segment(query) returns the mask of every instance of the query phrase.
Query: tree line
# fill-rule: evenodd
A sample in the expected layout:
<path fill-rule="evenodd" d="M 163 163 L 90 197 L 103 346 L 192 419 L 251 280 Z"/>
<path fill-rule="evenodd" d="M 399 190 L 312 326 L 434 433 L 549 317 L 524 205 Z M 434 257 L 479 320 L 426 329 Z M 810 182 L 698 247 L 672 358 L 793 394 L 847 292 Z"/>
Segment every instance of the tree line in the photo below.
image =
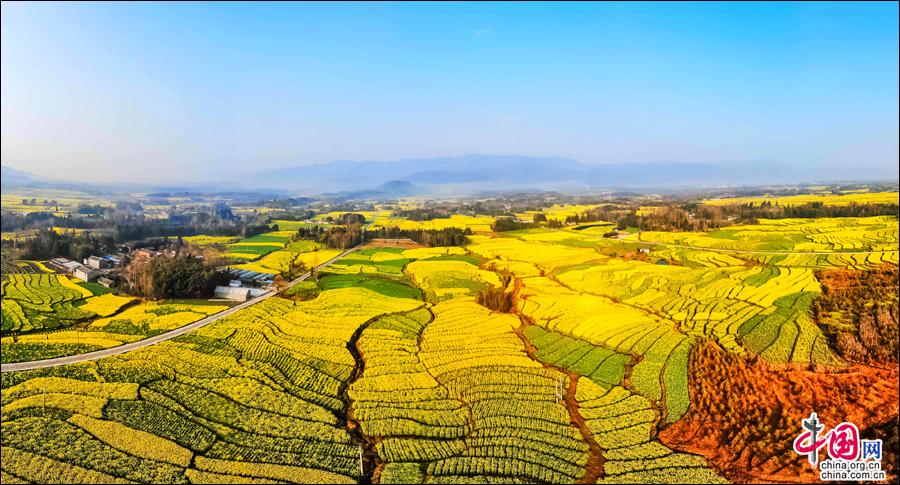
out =
<path fill-rule="evenodd" d="M 92 255 L 104 254 L 116 250 L 116 239 L 110 235 L 102 234 L 95 234 L 84 232 L 79 234 L 71 233 L 60 234 L 52 229 L 47 229 L 17 241 L 3 241 L 4 253 L 7 249 L 12 249 L 20 259 L 37 260 L 46 260 L 60 257 L 80 261 Z"/>
<path fill-rule="evenodd" d="M 382 227 L 376 230 L 364 231 L 362 225 L 355 223 L 344 226 L 325 227 L 319 226 L 302 227 L 297 230 L 299 239 L 313 240 L 333 249 L 348 249 L 368 240 L 376 238 L 397 239 L 410 239 L 420 244 L 431 247 L 436 246 L 462 246 L 468 243 L 468 236 L 472 234 L 471 229 L 447 228 L 437 230 L 431 229 L 417 229 L 411 230 L 394 227 Z"/>
<path fill-rule="evenodd" d="M 656 206 L 644 213 L 638 214 L 639 208 L 610 204 L 602 205 L 579 214 L 566 216 L 565 224 L 579 224 L 604 221 L 615 223 L 618 229 L 633 227 L 643 231 L 703 231 L 741 224 L 755 224 L 761 219 L 847 217 L 900 216 L 900 204 L 861 204 L 851 203 L 845 206 L 829 206 L 819 202 L 788 206 L 780 206 L 769 201 L 758 204 L 708 205 L 696 202 Z M 558 221 L 548 220 L 547 225 L 551 227 L 561 225 Z M 504 227 L 514 227 L 508 223 L 504 223 Z"/>
<path fill-rule="evenodd" d="M 170 298 L 208 298 L 212 296 L 217 285 L 227 284 L 229 277 L 226 273 L 217 271 L 215 267 L 208 265 L 202 260 L 191 254 L 181 254 L 174 256 L 159 256 L 154 258 L 133 260 L 123 271 L 123 276 L 127 289 L 132 293 L 151 299 Z"/>
<path fill-rule="evenodd" d="M 468 236 L 472 234 L 471 229 L 467 228 L 465 229 L 454 227 L 439 229 L 415 229 L 411 230 L 394 227 L 382 227 L 377 230 L 371 231 L 367 231 L 366 238 L 385 238 L 392 239 L 401 238 L 410 239 L 420 244 L 431 247 L 440 246 L 463 246 L 469 242 Z"/>
<path fill-rule="evenodd" d="M 50 213 L 32 213 L 25 215 L 3 212 L 2 217 L 3 231 L 11 231 L 36 229 L 35 234 L 2 241 L 3 251 L 14 253 L 15 257 L 27 259 L 50 259 L 56 257 L 65 257 L 71 259 L 80 259 L 89 255 L 112 251 L 116 245 L 127 242 L 160 240 L 204 234 L 216 236 L 238 236 L 243 238 L 271 231 L 265 216 L 237 218 L 223 208 L 217 211 L 177 215 L 173 214 L 165 219 L 145 219 L 143 215 L 110 219 L 99 219 L 71 216 L 56 216 Z M 60 235 L 47 227 L 60 227 L 65 228 Z M 76 228 L 85 230 L 77 234 Z"/>

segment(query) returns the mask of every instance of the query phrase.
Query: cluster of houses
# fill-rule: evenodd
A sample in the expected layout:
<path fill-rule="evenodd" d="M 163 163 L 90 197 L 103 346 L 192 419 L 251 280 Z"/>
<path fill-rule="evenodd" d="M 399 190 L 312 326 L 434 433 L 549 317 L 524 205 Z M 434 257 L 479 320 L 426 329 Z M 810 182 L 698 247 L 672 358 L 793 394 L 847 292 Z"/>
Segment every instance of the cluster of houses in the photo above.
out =
<path fill-rule="evenodd" d="M 92 255 L 80 262 L 62 258 L 53 258 L 46 265 L 58 273 L 70 275 L 86 282 L 96 282 L 107 287 L 112 287 L 119 278 L 119 274 L 127 262 L 133 260 L 150 259 L 165 255 L 166 251 L 158 251 L 142 248 L 131 251 L 128 255 L 120 252 L 101 256 Z M 218 270 L 229 274 L 229 286 L 216 286 L 213 297 L 237 301 L 245 301 L 258 296 L 268 291 L 267 287 L 273 284 L 274 275 L 246 270 L 241 270 L 225 267 Z"/>
<path fill-rule="evenodd" d="M 67 274 L 87 282 L 91 282 L 95 281 L 104 286 L 111 287 L 114 283 L 118 274 L 126 262 L 127 256 L 122 253 L 115 253 L 102 256 L 91 256 L 84 259 L 82 263 L 64 258 L 52 258 L 46 265 L 58 273 Z"/>

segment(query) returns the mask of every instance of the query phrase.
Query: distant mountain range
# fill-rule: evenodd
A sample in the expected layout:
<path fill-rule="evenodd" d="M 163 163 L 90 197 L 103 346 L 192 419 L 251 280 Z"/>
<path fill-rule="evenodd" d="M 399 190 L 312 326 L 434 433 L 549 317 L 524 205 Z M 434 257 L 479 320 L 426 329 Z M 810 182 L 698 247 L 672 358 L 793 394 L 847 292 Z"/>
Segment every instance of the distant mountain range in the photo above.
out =
<path fill-rule="evenodd" d="M 29 173 L 11 168 L 6 166 L 0 166 L 0 185 L 5 186 L 22 185 L 34 182 L 34 177 Z"/>
<path fill-rule="evenodd" d="M 332 198 L 348 200 L 381 199 L 405 197 L 424 194 L 424 191 L 420 188 L 407 181 L 394 180 L 385 183 L 375 188 L 353 191 L 327 192 L 321 195 Z"/>
<path fill-rule="evenodd" d="M 166 185 L 140 185 L 142 189 L 154 190 L 251 191 L 261 193 L 304 196 L 322 194 L 343 199 L 390 198 L 418 195 L 463 195 L 497 192 L 551 190 L 565 192 L 584 192 L 604 190 L 630 190 L 699 189 L 727 186 L 745 186 L 820 182 L 897 180 L 896 168 L 874 168 L 849 164 L 845 167 L 825 169 L 800 169 L 796 165 L 763 161 L 725 164 L 721 163 L 658 162 L 650 163 L 586 164 L 569 158 L 504 155 L 467 155 L 455 157 L 421 158 L 390 161 L 338 161 L 277 169 L 227 179 L 178 182 L 178 186 Z M 2 180 L 4 186 L 35 184 L 60 185 L 64 182 L 51 182 L 3 165 Z M 140 190 L 136 184 L 110 184 L 121 188 L 128 185 L 134 190 Z M 75 184 L 98 187 L 104 184 Z"/>
<path fill-rule="evenodd" d="M 394 191 L 374 188 L 386 183 L 407 182 L 413 186 L 404 185 L 402 191 L 420 193 L 469 193 L 494 190 L 505 191 L 530 189 L 551 190 L 584 190 L 618 188 L 674 188 L 809 182 L 827 179 L 825 174 L 802 171 L 785 164 L 766 162 L 731 164 L 669 162 L 614 164 L 585 164 L 569 158 L 516 156 L 466 155 L 467 156 L 387 161 L 342 161 L 265 171 L 244 179 L 243 183 L 256 187 L 266 187 L 305 191 L 327 188 L 335 192 L 375 191 L 390 195 Z M 854 179 L 852 172 L 831 179 Z"/>

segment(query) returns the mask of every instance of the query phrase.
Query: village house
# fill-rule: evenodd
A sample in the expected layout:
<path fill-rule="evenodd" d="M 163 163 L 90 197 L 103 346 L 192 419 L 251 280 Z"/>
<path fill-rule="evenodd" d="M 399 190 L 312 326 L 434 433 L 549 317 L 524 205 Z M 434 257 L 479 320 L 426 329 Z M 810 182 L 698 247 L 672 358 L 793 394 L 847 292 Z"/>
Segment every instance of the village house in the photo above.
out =
<path fill-rule="evenodd" d="M 111 266 L 111 262 L 103 257 L 93 255 L 84 259 L 84 264 L 89 267 L 98 270 L 109 268 Z"/>
<path fill-rule="evenodd" d="M 73 276 L 86 282 L 90 282 L 97 278 L 100 273 L 97 271 L 87 266 L 79 265 L 72 270 Z"/>

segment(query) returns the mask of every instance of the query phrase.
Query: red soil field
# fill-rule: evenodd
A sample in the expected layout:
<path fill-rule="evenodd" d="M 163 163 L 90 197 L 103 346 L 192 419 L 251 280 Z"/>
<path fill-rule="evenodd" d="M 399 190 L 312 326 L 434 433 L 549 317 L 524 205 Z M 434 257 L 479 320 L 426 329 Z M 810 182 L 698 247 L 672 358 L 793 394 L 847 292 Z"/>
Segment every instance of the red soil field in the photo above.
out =
<path fill-rule="evenodd" d="M 381 247 L 396 248 L 396 247 L 408 249 L 426 247 L 410 239 L 388 239 L 376 238 L 369 241 L 364 247 L 367 248 L 376 248 Z"/>
<path fill-rule="evenodd" d="M 702 454 L 730 480 L 742 482 L 774 482 L 801 483 L 818 482 L 818 472 L 811 467 L 804 456 L 797 455 L 792 448 L 793 441 L 801 431 L 801 421 L 815 411 L 827 430 L 846 420 L 859 426 L 861 439 L 884 439 L 883 466 L 897 480 L 898 369 L 876 368 L 858 364 L 832 368 L 777 365 L 755 358 L 726 353 L 713 342 L 700 343 L 692 352 L 690 366 L 691 409 L 685 417 L 662 431 L 659 436 L 666 445 L 684 451 Z"/>

